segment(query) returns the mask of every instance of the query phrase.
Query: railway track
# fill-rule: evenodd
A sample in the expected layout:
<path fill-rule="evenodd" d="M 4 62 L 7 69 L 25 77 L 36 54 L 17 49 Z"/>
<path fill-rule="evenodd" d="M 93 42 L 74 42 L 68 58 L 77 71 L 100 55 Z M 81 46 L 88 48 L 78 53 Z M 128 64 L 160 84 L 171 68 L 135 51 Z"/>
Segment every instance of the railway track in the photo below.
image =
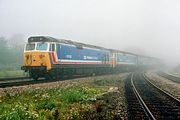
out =
<path fill-rule="evenodd" d="M 2 81 L 0 81 L 0 88 L 3 88 L 17 86 L 21 86 L 26 85 L 35 84 L 49 82 L 51 81 L 45 81 L 45 79 L 40 79 L 42 80 L 35 81 L 29 78 L 25 78 L 23 79 L 10 79 Z"/>
<path fill-rule="evenodd" d="M 59 81 L 64 80 L 74 79 L 76 78 L 89 77 L 87 76 L 81 76 L 83 75 L 79 76 L 77 75 L 75 76 L 70 76 L 72 77 L 66 76 L 65 76 L 60 79 L 56 80 L 50 79 L 48 80 L 44 78 L 40 78 L 39 80 L 34 80 L 28 77 L 23 77 L 15 78 L 9 79 L 11 78 L 0 79 L 0 88 L 4 88 L 9 87 L 17 86 L 30 85 L 35 84 L 46 83 Z"/>
<path fill-rule="evenodd" d="M 136 113 L 143 114 L 141 115 L 146 115 L 145 119 L 180 119 L 180 100 L 175 98 L 166 92 L 162 90 L 149 81 L 147 77 L 143 74 L 135 74 L 131 76 L 131 82 L 129 82 L 131 87 L 130 89 L 132 89 L 131 92 L 132 96 L 136 96 L 135 101 L 131 101 L 133 102 L 137 102 L 141 105 L 139 109 L 142 109 L 144 112 L 144 114 L 140 111 L 136 111 Z M 131 103 L 132 105 L 132 109 L 137 110 L 137 108 L 135 108 L 139 106 L 133 106 L 133 103 Z M 133 116 L 134 115 L 133 111 L 131 111 L 129 116 Z M 133 89 L 133 93 L 135 94 L 132 94 L 132 91 Z"/>
<path fill-rule="evenodd" d="M 163 72 L 157 72 L 158 75 L 165 78 L 177 83 L 180 83 L 180 78 L 173 75 L 168 74 Z"/>
<path fill-rule="evenodd" d="M 131 81 L 131 80 L 133 76 L 129 75 L 125 81 L 125 92 L 127 104 L 127 108 L 128 118 L 130 120 L 148 120 L 149 118 L 145 111 L 145 110 L 142 106 L 141 102 L 139 102 L 139 100 L 137 96 L 137 94 L 135 94 L 135 92 L 132 86 Z"/>
<path fill-rule="evenodd" d="M 0 78 L 0 82 L 5 81 L 18 80 L 25 79 L 29 79 L 29 77 L 7 77 L 9 78 L 5 77 L 7 78 Z"/>

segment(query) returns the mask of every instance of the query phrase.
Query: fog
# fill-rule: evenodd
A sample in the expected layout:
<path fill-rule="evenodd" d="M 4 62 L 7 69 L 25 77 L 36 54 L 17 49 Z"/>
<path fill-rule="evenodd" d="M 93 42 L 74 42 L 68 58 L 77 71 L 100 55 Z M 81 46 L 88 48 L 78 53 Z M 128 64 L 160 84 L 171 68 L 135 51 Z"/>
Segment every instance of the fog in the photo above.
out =
<path fill-rule="evenodd" d="M 180 45 L 180 0 L 27 0 L 0 0 L 0 36 L 3 36 L 9 38 L 16 34 L 22 34 L 26 40 L 29 36 L 42 35 L 49 36 L 57 38 L 69 39 L 81 42 L 86 43 L 122 50 L 159 58 L 163 60 L 170 65 L 176 65 L 180 64 L 180 55 L 179 53 L 180 49 L 179 45 Z"/>

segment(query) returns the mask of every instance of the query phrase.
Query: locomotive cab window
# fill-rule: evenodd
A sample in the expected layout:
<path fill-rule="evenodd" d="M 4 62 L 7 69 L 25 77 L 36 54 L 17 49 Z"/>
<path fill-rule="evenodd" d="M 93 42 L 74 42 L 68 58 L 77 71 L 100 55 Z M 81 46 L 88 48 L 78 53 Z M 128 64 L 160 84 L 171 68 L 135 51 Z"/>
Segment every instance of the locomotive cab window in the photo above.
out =
<path fill-rule="evenodd" d="M 37 43 L 36 50 L 44 50 L 42 51 L 47 50 L 48 46 L 48 44 L 46 43 Z"/>
<path fill-rule="evenodd" d="M 25 51 L 26 49 L 26 51 L 35 50 L 35 44 L 27 44 L 26 47 Z"/>

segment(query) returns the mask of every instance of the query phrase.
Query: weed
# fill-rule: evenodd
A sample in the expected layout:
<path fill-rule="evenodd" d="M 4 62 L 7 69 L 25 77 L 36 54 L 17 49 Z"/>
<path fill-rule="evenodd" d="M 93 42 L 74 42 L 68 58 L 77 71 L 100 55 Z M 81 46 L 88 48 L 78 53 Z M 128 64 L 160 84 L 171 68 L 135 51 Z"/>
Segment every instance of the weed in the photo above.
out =
<path fill-rule="evenodd" d="M 51 110 L 55 107 L 55 103 L 52 102 L 47 100 L 43 100 L 43 101 L 36 103 L 36 109 L 38 110 L 43 109 L 48 110 L 46 109 Z"/>
<path fill-rule="evenodd" d="M 84 91 L 82 91 L 79 89 L 75 90 L 77 89 L 68 89 L 70 90 L 66 90 L 64 91 L 62 96 L 60 97 L 62 101 L 65 101 L 67 103 L 72 103 L 83 100 L 83 99 L 87 97 Z"/>

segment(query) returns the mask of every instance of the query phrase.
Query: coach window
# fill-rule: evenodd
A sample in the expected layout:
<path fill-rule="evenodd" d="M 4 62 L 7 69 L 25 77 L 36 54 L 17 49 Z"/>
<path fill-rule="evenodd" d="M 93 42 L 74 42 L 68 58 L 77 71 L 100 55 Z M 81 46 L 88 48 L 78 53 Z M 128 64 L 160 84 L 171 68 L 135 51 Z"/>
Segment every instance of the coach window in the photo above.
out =
<path fill-rule="evenodd" d="M 50 44 L 50 51 L 55 51 L 55 44 Z"/>

